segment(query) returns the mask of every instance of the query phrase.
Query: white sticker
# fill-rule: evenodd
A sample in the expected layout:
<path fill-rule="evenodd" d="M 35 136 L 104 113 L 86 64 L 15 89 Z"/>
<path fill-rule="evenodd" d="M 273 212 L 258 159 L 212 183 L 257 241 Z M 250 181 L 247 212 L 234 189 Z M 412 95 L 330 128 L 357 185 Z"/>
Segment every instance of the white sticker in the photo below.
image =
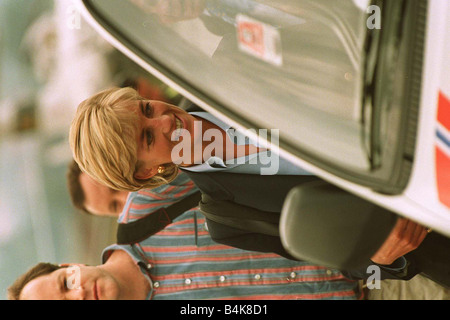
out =
<path fill-rule="evenodd" d="M 272 26 L 258 21 L 241 14 L 236 16 L 239 49 L 244 52 L 270 63 L 278 66 L 282 66 L 281 38 L 278 30 Z"/>

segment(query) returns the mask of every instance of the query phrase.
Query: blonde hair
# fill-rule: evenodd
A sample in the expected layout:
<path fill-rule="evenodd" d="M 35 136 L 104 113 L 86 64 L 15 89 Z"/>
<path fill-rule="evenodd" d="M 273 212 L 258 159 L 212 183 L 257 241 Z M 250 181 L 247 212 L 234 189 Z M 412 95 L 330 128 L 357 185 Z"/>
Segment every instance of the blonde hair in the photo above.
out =
<path fill-rule="evenodd" d="M 165 170 L 163 174 L 159 174 L 147 180 L 139 180 L 134 177 L 137 161 L 137 146 L 136 141 L 138 121 L 138 114 L 129 108 L 134 101 L 145 100 L 132 88 L 111 88 L 98 93 L 84 101 L 79 105 L 70 129 L 69 140 L 73 155 L 81 170 L 89 175 L 94 179 L 115 190 L 136 191 L 143 188 L 153 188 L 172 181 L 178 173 L 177 167 L 173 164 L 165 164 Z"/>

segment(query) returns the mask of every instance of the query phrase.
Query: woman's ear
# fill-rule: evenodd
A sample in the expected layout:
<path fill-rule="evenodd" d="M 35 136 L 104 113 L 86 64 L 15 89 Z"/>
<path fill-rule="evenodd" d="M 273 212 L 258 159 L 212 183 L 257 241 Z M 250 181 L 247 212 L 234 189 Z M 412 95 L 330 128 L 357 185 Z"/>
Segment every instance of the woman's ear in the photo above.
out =
<path fill-rule="evenodd" d="M 151 178 L 155 175 L 157 174 L 157 167 L 156 167 L 148 169 L 149 168 L 142 168 L 138 169 L 138 171 L 134 173 L 134 178 L 138 179 L 139 180 L 146 180 Z"/>

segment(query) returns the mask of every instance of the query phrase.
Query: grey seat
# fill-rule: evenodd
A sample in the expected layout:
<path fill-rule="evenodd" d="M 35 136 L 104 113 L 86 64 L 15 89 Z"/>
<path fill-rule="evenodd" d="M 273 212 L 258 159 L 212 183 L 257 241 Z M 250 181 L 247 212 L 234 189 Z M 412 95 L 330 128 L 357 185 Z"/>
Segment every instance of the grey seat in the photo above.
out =
<path fill-rule="evenodd" d="M 349 193 L 328 183 L 319 181 L 305 184 L 293 188 L 289 193 L 283 206 L 280 223 L 280 237 L 286 251 L 296 258 L 339 269 L 351 269 L 363 266 L 381 246 L 389 234 L 397 220 L 397 215 Z"/>

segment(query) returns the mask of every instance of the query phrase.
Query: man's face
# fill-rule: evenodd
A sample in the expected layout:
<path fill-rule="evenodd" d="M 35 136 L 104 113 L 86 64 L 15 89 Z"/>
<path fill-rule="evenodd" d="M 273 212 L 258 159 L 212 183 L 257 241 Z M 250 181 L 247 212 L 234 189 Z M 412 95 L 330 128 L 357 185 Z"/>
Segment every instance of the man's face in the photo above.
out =
<path fill-rule="evenodd" d="M 71 268 L 61 268 L 49 274 L 37 277 L 25 285 L 20 296 L 20 300 L 115 300 L 119 298 L 120 292 L 120 286 L 113 276 L 99 266 L 78 266 Z"/>
<path fill-rule="evenodd" d="M 81 187 L 85 196 L 84 206 L 92 214 L 100 216 L 105 216 L 118 217 L 121 213 L 126 202 L 128 195 L 128 191 L 119 191 L 112 189 L 97 182 L 85 173 L 80 173 L 79 179 Z"/>

